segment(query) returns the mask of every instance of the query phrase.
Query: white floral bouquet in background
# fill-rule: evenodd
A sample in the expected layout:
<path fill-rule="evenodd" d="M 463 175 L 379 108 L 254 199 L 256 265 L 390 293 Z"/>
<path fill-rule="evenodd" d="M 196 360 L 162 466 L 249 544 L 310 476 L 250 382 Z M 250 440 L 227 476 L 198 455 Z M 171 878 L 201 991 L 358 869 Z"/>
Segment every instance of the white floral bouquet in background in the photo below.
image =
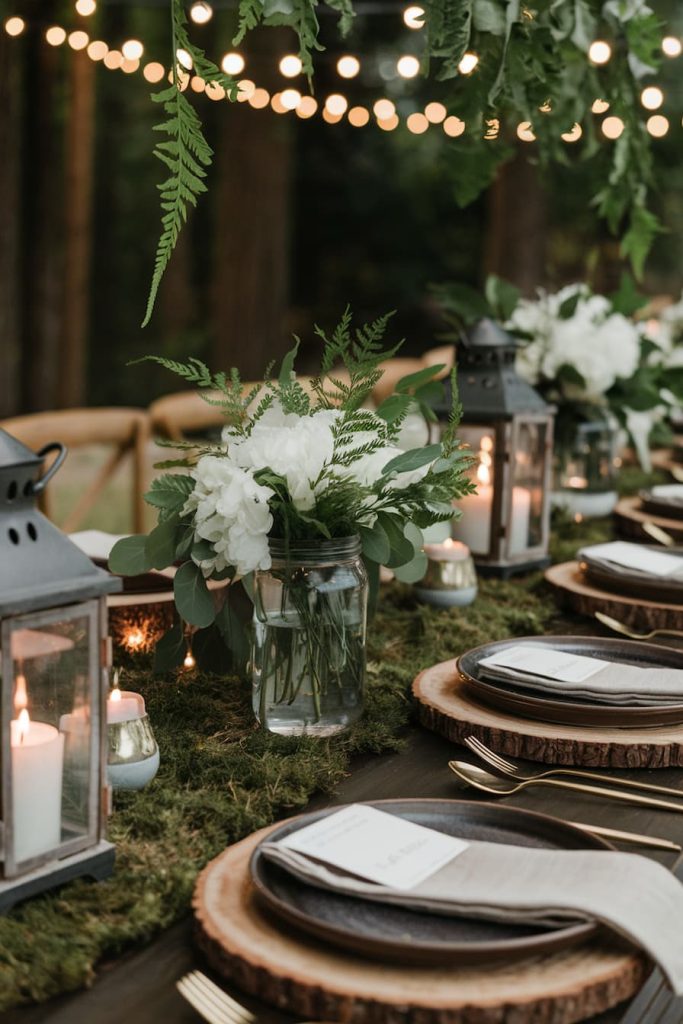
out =
<path fill-rule="evenodd" d="M 207 401 L 221 406 L 227 421 L 219 443 L 185 442 L 186 456 L 159 465 L 176 471 L 155 479 L 146 500 L 159 511 L 159 523 L 149 536 L 136 535 L 120 541 L 111 552 L 110 569 L 127 576 L 175 565 L 174 594 L 180 618 L 195 629 L 207 629 L 215 623 L 225 643 L 231 647 L 237 630 L 229 602 L 214 601 L 206 580 L 233 580 L 271 567 L 270 538 L 292 543 L 359 536 L 367 565 L 387 565 L 408 582 L 421 576 L 426 568 L 422 529 L 457 516 L 452 501 L 474 490 L 466 474 L 471 458 L 455 438 L 460 413 L 454 377 L 452 417 L 439 442 L 405 451 L 396 445 L 404 422 L 417 403 L 427 418 L 436 418 L 428 404 L 443 366 L 431 366 L 405 377 L 375 411 L 363 407 L 383 373 L 379 364 L 396 353 L 398 345 L 386 350 L 382 342 L 389 316 L 354 331 L 348 309 L 330 338 L 315 328 L 324 345 L 320 375 L 303 384 L 295 375 L 294 362 L 299 342 L 283 361 L 278 377 L 272 380 L 269 367 L 263 384 L 245 391 L 237 371 L 214 373 L 196 358 L 184 363 L 149 356 L 201 389 Z M 176 645 L 176 662 L 182 652 L 182 635 L 177 632 L 161 648 Z"/>

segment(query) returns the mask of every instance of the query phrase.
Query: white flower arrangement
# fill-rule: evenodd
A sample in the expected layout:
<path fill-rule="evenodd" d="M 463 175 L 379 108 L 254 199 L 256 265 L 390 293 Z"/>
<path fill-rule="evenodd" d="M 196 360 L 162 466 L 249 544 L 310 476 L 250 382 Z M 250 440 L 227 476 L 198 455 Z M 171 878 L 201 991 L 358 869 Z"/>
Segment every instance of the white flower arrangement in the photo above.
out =
<path fill-rule="evenodd" d="M 109 567 L 119 574 L 133 575 L 175 564 L 174 595 L 181 619 L 200 630 L 216 623 L 228 645 L 234 624 L 223 608 L 216 609 L 205 581 L 233 579 L 271 568 L 269 537 L 294 543 L 360 535 L 365 562 L 388 565 L 405 579 L 420 578 L 426 567 L 421 530 L 458 516 L 452 501 L 474 490 L 467 476 L 470 458 L 454 436 L 460 412 L 454 378 L 452 417 L 439 442 L 403 451 L 398 445 L 403 424 L 418 405 L 426 419 L 436 419 L 429 403 L 443 366 L 431 366 L 399 380 L 395 392 L 374 411 L 362 407 L 382 374 L 379 363 L 395 354 L 398 346 L 384 351 L 381 342 L 388 316 L 353 332 L 348 309 L 330 339 L 316 329 L 324 344 L 321 374 L 307 389 L 296 378 L 293 366 L 298 345 L 285 357 L 278 379 L 268 379 L 245 394 L 237 371 L 213 374 L 196 358 L 185 364 L 162 359 L 156 360 L 200 387 L 217 392 L 227 421 L 219 443 L 186 443 L 187 458 L 161 465 L 188 470 L 157 478 L 146 498 L 159 511 L 159 523 L 149 536 L 128 537 L 115 545 Z M 341 363 L 345 373 L 336 376 L 334 366 Z"/>

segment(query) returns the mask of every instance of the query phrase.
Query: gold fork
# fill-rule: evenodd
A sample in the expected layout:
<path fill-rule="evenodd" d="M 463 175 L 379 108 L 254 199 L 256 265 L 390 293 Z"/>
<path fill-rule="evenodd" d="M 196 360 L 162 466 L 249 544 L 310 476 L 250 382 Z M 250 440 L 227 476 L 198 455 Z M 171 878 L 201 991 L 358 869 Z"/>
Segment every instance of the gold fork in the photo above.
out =
<path fill-rule="evenodd" d="M 618 620 L 599 611 L 595 611 L 593 616 L 604 625 L 616 632 L 635 640 L 647 640 L 658 635 L 683 637 L 683 631 L 679 630 L 662 628 L 656 628 L 648 632 L 637 632 L 630 629 L 623 623 Z"/>
<path fill-rule="evenodd" d="M 671 474 L 677 482 L 683 483 L 683 467 L 675 466 L 675 465 L 670 467 L 670 472 Z"/>
<path fill-rule="evenodd" d="M 256 1018 L 252 1013 L 238 1003 L 200 971 L 194 971 L 181 978 L 176 984 L 178 991 L 209 1024 L 253 1024 Z"/>
<path fill-rule="evenodd" d="M 673 536 L 655 524 L 650 521 L 645 521 L 641 524 L 644 532 L 657 542 L 667 547 L 672 547 L 676 546 L 677 542 Z"/>

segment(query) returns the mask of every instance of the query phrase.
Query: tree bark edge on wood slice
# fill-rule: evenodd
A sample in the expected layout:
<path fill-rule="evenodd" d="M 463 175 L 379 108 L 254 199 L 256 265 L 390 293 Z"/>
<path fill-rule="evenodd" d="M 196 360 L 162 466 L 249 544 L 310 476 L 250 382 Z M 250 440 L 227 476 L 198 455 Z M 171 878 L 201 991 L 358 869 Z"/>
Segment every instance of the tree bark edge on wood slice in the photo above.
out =
<path fill-rule="evenodd" d="M 467 735 L 475 736 L 498 753 L 527 760 L 557 765 L 598 768 L 663 768 L 683 766 L 683 725 L 634 729 L 609 729 L 562 725 L 524 719 L 488 707 L 467 696 L 452 660 L 426 669 L 413 682 L 413 693 L 417 702 L 419 720 L 422 725 L 457 744 L 462 744 Z"/>
<path fill-rule="evenodd" d="M 249 860 L 254 847 L 276 826 L 271 826 L 228 848 L 205 868 L 198 879 L 193 900 L 197 940 L 213 968 L 243 991 L 305 1020 L 348 1022 L 352 1024 L 525 1024 L 578 1024 L 632 997 L 639 990 L 649 970 L 645 958 L 635 951 L 601 939 L 539 959 L 482 967 L 427 968 L 371 962 L 322 945 L 319 941 L 293 933 L 264 914 L 255 903 L 249 875 Z"/>

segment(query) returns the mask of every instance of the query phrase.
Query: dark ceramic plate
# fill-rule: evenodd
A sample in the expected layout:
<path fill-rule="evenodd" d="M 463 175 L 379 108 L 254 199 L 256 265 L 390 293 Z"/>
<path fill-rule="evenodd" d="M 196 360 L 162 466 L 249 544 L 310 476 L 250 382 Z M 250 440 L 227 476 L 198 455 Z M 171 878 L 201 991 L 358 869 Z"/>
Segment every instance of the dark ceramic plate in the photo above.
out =
<path fill-rule="evenodd" d="M 301 882 L 264 857 L 257 846 L 250 861 L 251 877 L 259 903 L 283 922 L 326 942 L 361 955 L 411 964 L 446 964 L 483 963 L 498 959 L 512 960 L 549 953 L 586 940 L 597 932 L 597 924 L 582 923 L 551 930 L 418 912 L 333 893 Z M 608 843 L 554 818 L 513 808 L 468 802 L 420 799 L 374 801 L 369 804 L 435 830 L 460 838 L 548 849 L 611 849 Z M 271 843 L 341 808 L 331 808 L 301 816 L 268 834 L 267 841 Z"/>
<path fill-rule="evenodd" d="M 525 637 L 489 643 L 473 649 L 458 658 L 456 664 L 461 677 L 471 694 L 487 705 L 516 716 L 551 723 L 589 727 L 635 728 L 664 726 L 683 722 L 683 703 L 679 705 L 636 707 L 619 707 L 603 704 L 583 703 L 569 697 L 548 698 L 515 688 L 510 684 L 480 678 L 480 661 L 512 645 L 526 644 L 584 656 L 616 661 L 640 666 L 682 668 L 683 662 L 680 650 L 630 640 L 569 636 Z"/>
<path fill-rule="evenodd" d="M 639 494 L 642 509 L 650 514 L 670 519 L 683 519 L 683 497 L 679 498 L 667 498 L 663 496 L 658 496 L 649 490 L 640 490 Z M 683 494 L 683 485 L 680 492 Z"/>
<path fill-rule="evenodd" d="M 595 562 L 588 556 L 582 554 L 579 563 L 586 579 L 600 588 L 628 597 L 637 597 L 660 604 L 683 604 L 683 579 L 676 580 L 659 577 L 649 577 L 630 571 L 625 567 L 613 570 L 602 563 Z M 677 547 L 665 548 L 647 545 L 648 549 L 662 553 L 683 555 L 683 548 Z"/>

